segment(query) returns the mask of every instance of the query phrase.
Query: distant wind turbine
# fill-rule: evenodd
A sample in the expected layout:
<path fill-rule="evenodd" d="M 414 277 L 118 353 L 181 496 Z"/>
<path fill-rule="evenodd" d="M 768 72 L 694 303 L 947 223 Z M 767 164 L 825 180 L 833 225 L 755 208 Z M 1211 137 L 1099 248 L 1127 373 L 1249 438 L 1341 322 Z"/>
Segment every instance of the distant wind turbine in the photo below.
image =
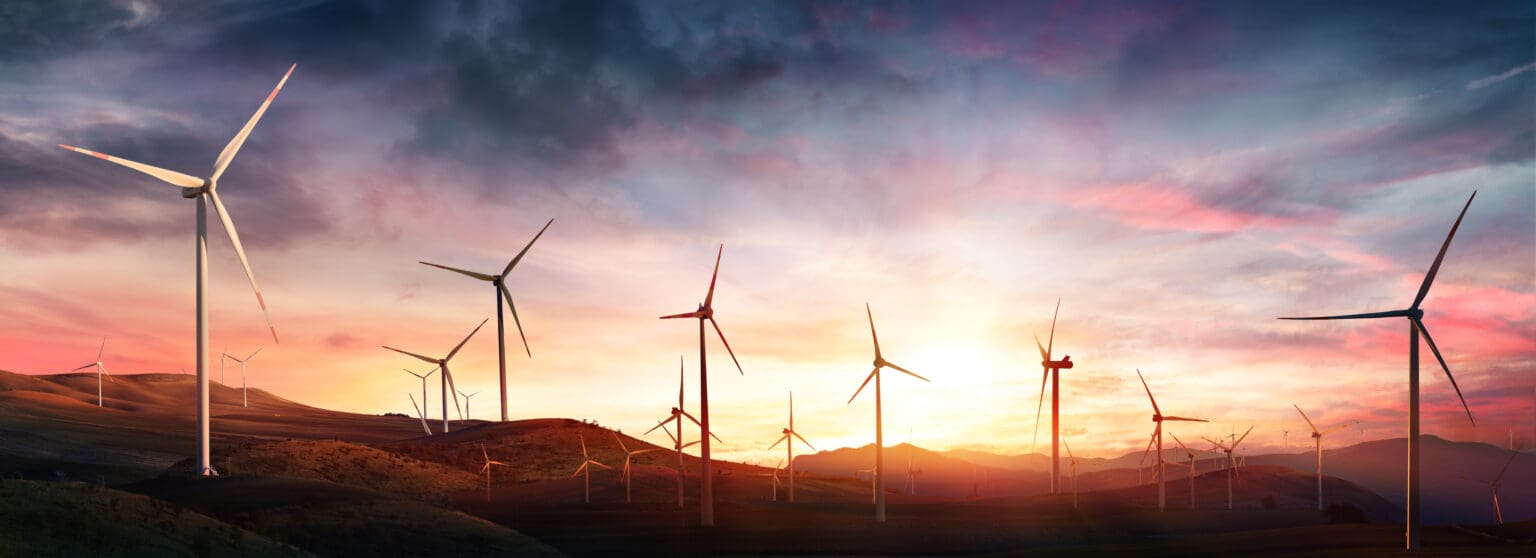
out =
<path fill-rule="evenodd" d="M 701 442 L 697 441 L 683 443 L 683 426 L 682 419 L 686 417 L 697 425 L 699 421 L 683 409 L 684 401 L 683 361 L 680 355 L 679 368 L 679 381 L 678 402 L 677 406 L 672 408 L 668 417 L 663 419 L 641 436 L 647 435 L 659 428 L 663 430 L 672 442 L 678 458 L 677 474 L 678 486 L 678 495 L 677 504 L 679 509 L 684 509 L 684 454 L 681 450 Z M 676 420 L 676 434 L 666 428 L 665 423 Z M 711 432 L 710 436 L 719 441 L 718 437 Z"/>
<path fill-rule="evenodd" d="M 881 372 L 883 368 L 889 367 L 926 382 L 928 379 L 884 359 L 879 344 L 869 305 L 866 302 L 866 311 L 871 330 L 874 348 L 873 368 L 862 384 L 848 401 L 849 405 L 869 383 L 872 378 L 875 382 L 875 407 L 876 429 L 875 452 L 876 461 L 874 470 L 876 521 L 882 523 L 886 521 L 884 472 L 883 461 L 883 434 L 881 384 Z"/>
<path fill-rule="evenodd" d="M 1292 404 L 1297 409 L 1312 431 L 1312 437 L 1315 441 L 1316 451 L 1317 495 L 1317 504 L 1319 512 L 1324 509 L 1324 502 L 1322 493 L 1323 483 L 1323 476 L 1321 443 L 1324 436 L 1349 426 L 1349 422 L 1325 431 L 1319 431 L 1297 404 Z"/>
<path fill-rule="evenodd" d="M 71 371 L 71 373 L 93 368 L 97 371 L 98 389 L 98 407 L 103 407 L 102 379 L 104 375 L 110 376 L 103 363 L 102 359 L 106 337 L 103 337 L 95 362 L 81 366 Z"/>
<path fill-rule="evenodd" d="M 452 393 L 455 409 L 459 409 L 458 395 L 448 363 L 489 319 L 485 319 L 479 325 L 444 357 L 439 359 L 418 354 L 387 346 L 383 348 L 413 357 L 428 363 L 436 365 L 441 371 L 440 381 L 442 394 L 443 418 L 443 433 L 449 432 L 449 418 L 447 410 L 448 397 Z"/>
<path fill-rule="evenodd" d="M 1070 449 L 1070 447 L 1063 439 L 1062 443 L 1068 454 L 1070 464 L 1073 501 L 1074 510 L 1078 508 L 1078 496 L 1077 473 L 1077 462 Z"/>
<path fill-rule="evenodd" d="M 1406 318 L 1409 323 L 1409 399 L 1407 453 L 1406 549 L 1412 550 L 1420 547 L 1420 510 L 1422 499 L 1420 487 L 1419 369 L 1419 338 L 1421 334 L 1442 368 L 1461 402 L 1471 423 L 1476 424 L 1469 407 L 1447 365 L 1422 320 L 1424 313 L 1420 306 L 1427 295 L 1452 240 L 1476 194 L 1475 190 L 1453 225 L 1433 263 L 1429 269 L 1412 303 L 1407 309 L 1344 315 L 1312 317 L 1287 317 L 1278 319 L 1293 320 L 1335 320 L 1389 318 L 1398 317 Z"/>
<path fill-rule="evenodd" d="M 427 378 L 437 372 L 438 368 L 435 367 L 425 374 L 419 374 L 407 369 L 402 369 L 405 371 L 421 380 L 423 398 L 421 403 L 422 405 L 422 413 L 424 416 L 429 413 L 429 404 L 426 392 L 426 384 Z"/>
<path fill-rule="evenodd" d="M 1227 472 L 1227 482 L 1228 510 L 1233 509 L 1232 480 L 1236 470 L 1233 453 L 1254 427 L 1250 426 L 1248 430 L 1229 445 L 1222 443 L 1210 438 L 1204 438 L 1209 442 L 1219 448 L 1226 454 Z"/>
<path fill-rule="evenodd" d="M 788 466 L 788 501 L 792 503 L 795 501 L 794 493 L 794 466 L 793 439 L 798 439 L 812 450 L 816 449 L 798 433 L 794 428 L 793 395 L 792 390 L 789 395 L 789 411 L 788 426 L 782 429 L 782 436 L 767 449 L 771 450 L 781 443 L 785 443 L 786 447 Z"/>
<path fill-rule="evenodd" d="M 1053 409 L 1051 420 L 1052 428 L 1052 437 L 1050 493 L 1055 494 L 1059 492 L 1060 476 L 1059 445 L 1059 378 L 1060 370 L 1073 368 L 1074 364 L 1069 354 L 1059 361 L 1053 359 L 1054 332 L 1061 299 L 1058 299 L 1052 322 L 1048 344 L 1042 347 L 1036 334 L 1035 339 L 1041 356 L 1044 373 L 1042 379 L 1041 395 L 1037 404 L 1037 415 L 1035 423 L 1035 437 L 1038 435 L 1040 408 L 1043 404 L 1043 396 L 1047 378 L 1051 379 L 1051 386 Z M 1035 443 L 1032 438 L 1032 448 Z"/>
<path fill-rule="evenodd" d="M 459 390 L 459 395 L 464 398 L 463 413 L 461 420 L 472 420 L 472 416 L 470 408 L 470 398 L 479 393 L 477 392 L 466 394 Z"/>
<path fill-rule="evenodd" d="M 585 474 L 585 490 L 584 503 L 590 503 L 590 474 L 593 467 L 602 467 L 600 468 L 611 470 L 612 468 L 590 458 L 584 443 L 584 438 L 579 433 L 578 435 L 582 450 L 583 462 L 570 478 L 574 478 L 578 475 Z"/>
<path fill-rule="evenodd" d="M 505 467 L 506 464 L 498 461 L 490 460 L 486 451 L 484 444 L 482 442 L 481 447 L 485 463 L 481 470 L 486 476 L 486 497 L 487 501 L 491 501 L 491 469 L 492 465 L 501 466 Z"/>
<path fill-rule="evenodd" d="M 217 192 L 219 179 L 296 67 L 292 65 L 247 122 L 219 154 L 208 177 L 201 178 L 60 143 L 59 147 L 94 157 L 135 170 L 181 188 L 182 197 L 197 200 L 196 215 L 196 308 L 197 408 L 198 435 L 196 465 L 200 475 L 217 475 L 209 460 L 210 436 L 208 375 L 209 371 L 208 339 L 207 258 L 207 206 L 213 205 L 250 283 L 275 343 L 278 339 L 268 311 L 232 221 Z"/>
<path fill-rule="evenodd" d="M 1172 436 L 1178 446 L 1186 452 L 1188 460 L 1189 468 L 1188 479 L 1190 491 L 1190 509 L 1196 509 L 1195 490 L 1193 483 L 1196 473 L 1196 453 L 1185 445 L 1182 442 L 1174 433 L 1170 432 L 1170 436 Z"/>
<path fill-rule="evenodd" d="M 615 439 L 621 448 L 625 453 L 625 459 L 622 471 L 622 475 L 625 481 L 626 497 L 626 503 L 632 502 L 631 497 L 631 490 L 632 472 L 631 465 L 633 456 L 651 452 L 658 451 L 657 448 L 634 450 L 629 450 L 618 435 L 614 434 Z"/>
<path fill-rule="evenodd" d="M 461 274 L 473 278 L 492 283 L 496 296 L 496 304 L 498 324 L 498 355 L 500 388 L 501 422 L 508 422 L 507 384 L 504 321 L 501 308 L 504 299 L 513 316 L 528 357 L 531 358 L 531 352 L 521 326 L 510 292 L 505 285 L 505 278 L 520 261 L 532 246 L 552 223 L 554 219 L 550 219 L 533 238 L 504 268 L 500 274 L 490 275 L 422 261 L 417 263 Z"/>
<path fill-rule="evenodd" d="M 1168 416 L 1162 415 L 1155 399 L 1138 368 L 1137 373 L 1142 382 L 1154 410 L 1152 418 L 1156 425 L 1153 434 L 1156 440 L 1158 466 L 1157 471 L 1159 480 L 1158 487 L 1158 495 L 1159 511 L 1166 511 L 1166 471 L 1162 440 L 1163 421 L 1178 421 L 1209 422 L 1203 419 Z"/>
<path fill-rule="evenodd" d="M 1502 483 L 1502 478 L 1512 463 L 1519 455 L 1518 451 L 1511 450 L 1511 454 L 1502 467 L 1497 475 L 1491 481 L 1474 479 L 1466 477 L 1459 477 L 1465 480 L 1481 483 L 1489 486 L 1491 490 L 1493 507 L 1498 524 L 1502 525 L 1504 522 L 1500 506 L 1499 495 L 1499 489 Z"/>
<path fill-rule="evenodd" d="M 705 300 L 692 312 L 663 316 L 659 319 L 695 318 L 699 320 L 700 382 L 700 420 L 698 421 L 701 432 L 700 458 L 701 462 L 701 483 L 700 500 L 701 526 L 714 526 L 711 453 L 710 437 L 711 437 L 707 379 L 707 361 L 704 324 L 706 320 L 711 324 L 730 355 L 740 374 L 745 375 L 733 352 L 714 318 L 712 303 L 723 247 L 722 243 L 717 253 L 717 259 Z"/>
<path fill-rule="evenodd" d="M 247 374 L 247 364 L 252 359 L 263 349 L 259 348 L 249 355 L 243 358 L 233 356 L 226 353 L 222 356 L 241 364 L 242 380 L 242 407 L 248 407 Z M 221 361 L 221 369 L 222 367 L 222 359 Z"/>

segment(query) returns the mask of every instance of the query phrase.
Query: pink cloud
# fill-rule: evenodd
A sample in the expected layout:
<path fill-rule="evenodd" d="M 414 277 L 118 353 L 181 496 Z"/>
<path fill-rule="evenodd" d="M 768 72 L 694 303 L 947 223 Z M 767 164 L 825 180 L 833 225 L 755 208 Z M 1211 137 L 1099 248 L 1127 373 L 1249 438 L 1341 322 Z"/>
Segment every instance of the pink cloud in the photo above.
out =
<path fill-rule="evenodd" d="M 1072 207 L 1089 211 L 1112 220 L 1147 229 L 1208 233 L 1227 233 L 1245 230 L 1289 227 L 1299 223 L 1296 219 L 1214 207 L 1196 198 L 1188 189 L 1152 181 L 1143 181 L 1096 188 L 1086 191 L 1059 194 L 1054 197 Z"/>

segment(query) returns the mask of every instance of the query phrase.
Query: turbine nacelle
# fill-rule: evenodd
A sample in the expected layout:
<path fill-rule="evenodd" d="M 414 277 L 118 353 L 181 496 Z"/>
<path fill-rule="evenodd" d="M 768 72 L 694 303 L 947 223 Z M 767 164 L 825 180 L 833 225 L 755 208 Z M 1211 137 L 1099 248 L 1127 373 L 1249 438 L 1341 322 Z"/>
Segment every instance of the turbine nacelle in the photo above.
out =
<path fill-rule="evenodd" d="M 181 191 L 181 197 L 188 199 L 193 199 L 203 194 L 211 192 L 214 188 L 215 181 L 203 179 L 203 184 L 201 187 L 193 188 L 183 188 Z"/>

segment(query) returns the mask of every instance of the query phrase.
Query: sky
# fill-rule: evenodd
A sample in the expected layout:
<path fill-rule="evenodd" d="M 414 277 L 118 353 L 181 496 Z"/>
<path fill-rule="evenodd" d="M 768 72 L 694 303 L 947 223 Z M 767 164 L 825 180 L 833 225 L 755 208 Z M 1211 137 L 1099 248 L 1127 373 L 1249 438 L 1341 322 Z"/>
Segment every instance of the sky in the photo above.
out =
<path fill-rule="evenodd" d="M 1078 364 L 1062 374 L 1062 434 L 1082 455 L 1107 456 L 1142 450 L 1153 427 L 1139 368 L 1165 413 L 1211 420 L 1169 430 L 1213 437 L 1254 426 L 1250 451 L 1302 450 L 1308 435 L 1293 403 L 1323 427 L 1351 422 L 1336 443 L 1405 436 L 1407 340 L 1404 321 L 1282 322 L 1274 318 L 1406 308 L 1466 199 L 1477 192 L 1424 305 L 1426 323 L 1478 421 L 1474 428 L 1426 346 L 1421 355 L 1424 432 L 1453 439 L 1536 445 L 1536 59 L 1536 8 L 1527 2 L 1283 2 L 684 2 L 24 1 L 0 4 L 0 370 L 52 375 L 88 362 L 105 335 L 107 367 L 118 374 L 194 371 L 193 204 L 153 178 L 54 146 L 61 142 L 200 176 L 292 63 L 298 67 L 219 183 L 282 341 L 275 347 L 224 232 L 210 231 L 211 349 L 263 353 L 250 363 L 251 385 L 309 405 L 366 413 L 405 412 L 423 364 L 380 346 L 442 355 L 496 309 L 489 284 L 415 263 L 420 260 L 496 273 L 551 218 L 554 223 L 507 279 L 533 356 L 529 359 L 507 317 L 510 416 L 581 418 L 637 435 L 668 415 L 682 358 L 689 409 L 698 410 L 697 324 L 658 316 L 692 311 L 704 296 L 717 248 L 725 245 L 713 307 L 745 374 L 738 374 L 715 335 L 707 339 L 717 457 L 769 461 L 794 390 L 797 429 L 820 450 L 873 442 L 874 403 L 869 390 L 850 403 L 873 358 L 863 304 L 869 303 L 886 357 L 932 381 L 888 373 L 883 379 L 886 443 L 1013 453 L 1045 448 L 1049 423 L 1034 442 L 1042 370 L 1033 335 L 1046 339 L 1060 298 L 1054 348 Z M 477 419 L 498 416 L 494 322 L 471 339 L 452 367 Z"/>

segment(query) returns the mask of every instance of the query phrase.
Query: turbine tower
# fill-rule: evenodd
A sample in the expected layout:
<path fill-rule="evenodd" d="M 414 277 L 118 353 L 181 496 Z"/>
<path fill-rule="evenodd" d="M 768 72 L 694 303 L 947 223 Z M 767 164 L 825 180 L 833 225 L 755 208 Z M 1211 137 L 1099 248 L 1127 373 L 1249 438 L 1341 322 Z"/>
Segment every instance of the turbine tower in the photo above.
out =
<path fill-rule="evenodd" d="M 1035 439 L 1038 435 L 1039 419 L 1047 379 L 1051 380 L 1053 411 L 1051 419 L 1052 427 L 1052 436 L 1050 494 L 1056 494 L 1059 490 L 1060 473 L 1059 452 L 1059 374 L 1061 369 L 1073 369 L 1074 365 L 1069 354 L 1060 360 L 1053 360 L 1054 331 L 1060 303 L 1059 298 L 1053 316 L 1052 325 L 1047 345 L 1041 346 L 1037 334 L 1035 338 L 1042 360 L 1041 364 L 1044 370 L 1040 397 L 1037 403 L 1037 415 L 1035 423 Z M 1035 442 L 1032 437 L 1032 448 Z"/>
<path fill-rule="evenodd" d="M 101 360 L 104 352 L 105 337 L 103 337 L 95 362 L 81 366 L 71 371 L 71 373 L 93 368 L 97 371 L 98 389 L 98 407 L 103 407 L 102 378 L 104 374 L 110 376 Z"/>
<path fill-rule="evenodd" d="M 217 192 L 219 179 L 296 67 L 292 65 L 247 122 L 218 155 L 208 177 L 201 178 L 60 143 L 61 148 L 88 155 L 135 170 L 181 188 L 181 197 L 197 200 L 195 243 L 196 265 L 196 331 L 197 387 L 197 422 L 198 426 L 196 466 L 200 475 L 217 475 L 209 460 L 210 451 L 209 386 L 207 256 L 207 209 L 210 204 L 214 207 L 253 290 L 275 343 L 278 339 L 268 311 L 232 221 Z"/>
<path fill-rule="evenodd" d="M 1476 194 L 1474 190 L 1455 222 L 1427 273 L 1412 303 L 1407 309 L 1344 315 L 1307 317 L 1284 317 L 1278 319 L 1293 320 L 1334 320 L 1392 318 L 1400 317 L 1408 320 L 1409 357 L 1408 362 L 1408 381 L 1409 385 L 1407 459 L 1406 549 L 1412 550 L 1420 547 L 1420 510 L 1422 498 L 1420 490 L 1419 361 L 1419 338 L 1421 334 L 1448 378 L 1462 403 L 1470 422 L 1475 426 L 1475 420 L 1448 367 L 1422 320 L 1424 313 L 1420 306 L 1427 295 L 1451 242 Z"/>
<path fill-rule="evenodd" d="M 449 417 L 447 412 L 448 396 L 452 394 L 455 410 L 459 409 L 458 395 L 448 363 L 489 319 L 485 319 L 479 325 L 444 357 L 439 359 L 418 354 L 387 346 L 383 348 L 413 357 L 431 364 L 435 364 L 442 373 L 440 377 L 442 403 L 443 409 L 443 433 L 449 432 Z"/>
<path fill-rule="evenodd" d="M 886 367 L 894 369 L 926 382 L 930 380 L 884 359 L 878 343 L 878 339 L 868 303 L 866 303 L 866 311 L 870 324 L 875 353 L 872 370 L 858 389 L 848 401 L 849 405 L 869 383 L 872 378 L 875 382 L 875 415 L 876 429 L 875 452 L 876 461 L 873 471 L 875 515 L 876 522 L 886 522 L 884 469 L 883 464 L 883 430 L 882 419 L 881 370 Z"/>
<path fill-rule="evenodd" d="M 698 422 L 701 429 L 700 457 L 701 461 L 701 483 L 700 500 L 701 526 L 709 527 L 714 525 L 711 454 L 707 375 L 707 361 L 704 324 L 706 320 L 711 324 L 730 355 L 740 374 L 745 375 L 733 352 L 714 318 L 712 302 L 721 257 L 723 253 L 723 243 L 717 252 L 717 260 L 706 297 L 696 311 L 686 313 L 663 316 L 659 319 L 697 318 L 699 322 L 700 384 L 700 418 Z"/>
<path fill-rule="evenodd" d="M 1159 511 L 1166 511 L 1166 469 L 1163 451 L 1162 434 L 1164 421 L 1176 421 L 1209 422 L 1203 419 L 1162 415 L 1155 399 L 1146 383 L 1144 378 L 1138 368 L 1137 373 L 1151 402 L 1154 412 L 1151 420 L 1156 424 L 1153 434 L 1156 443 L 1157 453 L 1158 501 Z"/>
<path fill-rule="evenodd" d="M 505 278 L 552 223 L 554 219 L 550 219 L 533 238 L 504 268 L 500 274 L 489 275 L 422 261 L 418 263 L 461 274 L 472 278 L 492 283 L 495 293 L 498 324 L 498 355 L 500 388 L 501 422 L 508 422 L 508 417 L 505 341 L 504 320 L 502 312 L 503 299 L 513 315 L 515 324 L 524 345 L 527 356 L 531 359 L 531 352 L 521 326 L 510 292 L 505 285 Z"/>
<path fill-rule="evenodd" d="M 259 348 L 249 355 L 243 358 L 233 356 L 226 353 L 222 356 L 241 364 L 242 374 L 242 407 L 248 407 L 247 374 L 247 365 L 248 361 L 254 358 L 263 348 Z M 222 367 L 222 358 L 221 360 L 221 369 Z"/>
<path fill-rule="evenodd" d="M 1227 485 L 1228 507 L 1229 510 L 1233 509 L 1232 481 L 1236 468 L 1233 456 L 1233 453 L 1254 427 L 1252 425 L 1242 436 L 1235 439 L 1230 445 L 1224 444 L 1210 438 L 1204 439 L 1222 450 L 1226 454 L 1227 472 Z"/>
<path fill-rule="evenodd" d="M 771 450 L 781 443 L 785 443 L 786 447 L 788 467 L 788 501 L 794 503 L 794 466 L 793 439 L 798 439 L 812 450 L 816 449 L 794 429 L 793 395 L 792 390 L 789 395 L 789 412 L 788 427 L 782 429 L 782 436 L 767 449 Z"/>
<path fill-rule="evenodd" d="M 1321 442 L 1324 436 L 1331 433 L 1347 427 L 1349 423 L 1342 424 L 1326 431 L 1319 431 L 1313 424 L 1304 412 L 1297 405 L 1293 403 L 1293 407 L 1297 409 L 1312 431 L 1311 435 L 1315 442 L 1316 450 L 1317 494 L 1317 504 L 1319 512 L 1324 509 L 1324 502 L 1322 493 L 1323 483 L 1322 454 L 1321 451 Z"/>

